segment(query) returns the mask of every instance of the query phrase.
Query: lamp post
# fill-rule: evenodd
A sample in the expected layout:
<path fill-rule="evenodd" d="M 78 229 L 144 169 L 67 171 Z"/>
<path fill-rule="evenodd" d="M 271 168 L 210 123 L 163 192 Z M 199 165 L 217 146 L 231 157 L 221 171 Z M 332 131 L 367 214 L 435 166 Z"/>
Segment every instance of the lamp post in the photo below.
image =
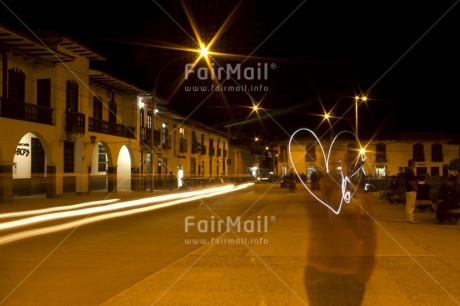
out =
<path fill-rule="evenodd" d="M 359 140 L 358 129 L 358 109 L 359 103 L 360 101 L 365 102 L 367 101 L 367 97 L 363 95 L 364 96 L 355 96 L 355 130 L 356 136 Z"/>
<path fill-rule="evenodd" d="M 151 183 L 151 191 L 153 192 L 155 184 L 154 185 L 155 176 L 155 172 L 154 168 L 159 163 L 155 163 L 154 157 L 155 153 L 154 146 L 155 140 L 154 133 L 155 131 L 156 117 L 159 112 L 158 108 L 157 107 L 157 99 L 158 101 L 157 92 L 157 87 L 158 81 L 160 76 L 167 66 L 176 61 L 180 58 L 178 56 L 163 66 L 157 74 L 155 80 L 152 96 L 153 107 L 152 111 L 152 115 L 151 138 L 151 168 L 152 166 L 151 172 L 152 176 Z"/>

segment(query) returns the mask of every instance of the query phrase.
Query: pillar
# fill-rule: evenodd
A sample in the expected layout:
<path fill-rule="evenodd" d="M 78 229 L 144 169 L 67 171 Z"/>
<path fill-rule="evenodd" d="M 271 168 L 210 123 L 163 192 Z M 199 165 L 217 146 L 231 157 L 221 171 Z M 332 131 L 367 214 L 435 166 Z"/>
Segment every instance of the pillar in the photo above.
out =
<path fill-rule="evenodd" d="M 117 167 L 110 166 L 107 170 L 108 178 L 108 193 L 117 192 Z"/>
<path fill-rule="evenodd" d="M 48 165 L 47 168 L 46 188 L 46 192 L 47 198 L 55 198 L 57 197 L 56 192 L 56 166 L 52 166 Z"/>
<path fill-rule="evenodd" d="M 3 203 L 11 202 L 13 197 L 13 182 L 12 176 L 13 178 L 12 169 L 12 165 L 0 165 L 0 202 Z"/>

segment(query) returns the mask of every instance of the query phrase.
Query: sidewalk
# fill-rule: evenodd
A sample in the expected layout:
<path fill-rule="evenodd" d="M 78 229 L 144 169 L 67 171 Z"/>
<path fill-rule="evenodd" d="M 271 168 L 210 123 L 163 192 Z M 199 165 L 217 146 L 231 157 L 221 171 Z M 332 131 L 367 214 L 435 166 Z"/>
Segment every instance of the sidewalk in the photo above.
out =
<path fill-rule="evenodd" d="M 189 255 L 149 277 L 102 304 L 104 306 L 127 305 L 308 305 L 303 279 L 307 248 L 305 210 L 297 201 L 283 208 L 282 212 L 270 226 L 269 231 L 260 237 L 247 237 L 252 242 L 257 240 L 263 243 L 243 245 L 213 244 L 204 245 Z M 409 224 L 404 221 L 404 206 L 392 205 L 387 201 L 379 199 L 378 194 L 369 194 L 374 201 L 374 210 L 377 232 L 376 266 L 367 288 L 364 305 L 460 305 L 460 225 L 433 225 L 434 212 L 426 212 L 417 214 L 420 224 Z M 264 209 L 269 216 L 277 203 L 268 206 Z M 222 238 L 235 238 L 232 233 L 226 233 Z M 264 215 L 264 211 L 257 214 Z"/>

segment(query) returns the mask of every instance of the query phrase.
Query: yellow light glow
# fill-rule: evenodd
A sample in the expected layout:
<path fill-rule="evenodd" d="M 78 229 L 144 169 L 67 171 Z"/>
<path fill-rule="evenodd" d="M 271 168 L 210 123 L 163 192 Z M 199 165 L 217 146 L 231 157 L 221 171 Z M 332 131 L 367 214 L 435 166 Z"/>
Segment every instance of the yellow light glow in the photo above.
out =
<path fill-rule="evenodd" d="M 361 148 L 359 152 L 360 155 L 364 155 L 366 152 L 367 151 L 363 148 Z"/>
<path fill-rule="evenodd" d="M 200 53 L 202 57 L 207 57 L 208 55 L 208 48 L 205 48 L 207 47 L 203 44 L 201 44 L 200 49 Z"/>

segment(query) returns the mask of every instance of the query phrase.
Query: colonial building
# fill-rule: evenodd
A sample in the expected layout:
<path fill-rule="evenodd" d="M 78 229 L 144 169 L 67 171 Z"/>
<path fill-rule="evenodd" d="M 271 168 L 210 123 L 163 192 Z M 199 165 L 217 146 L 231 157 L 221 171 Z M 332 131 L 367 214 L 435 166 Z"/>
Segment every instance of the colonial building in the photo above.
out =
<path fill-rule="evenodd" d="M 154 181 L 143 183 L 145 189 L 150 189 L 149 184 L 160 187 L 164 186 L 166 177 L 171 171 L 177 178 L 177 183 L 180 187 L 182 177 L 226 177 L 229 173 L 227 165 L 228 161 L 229 139 L 227 134 L 184 116 L 167 108 L 166 101 L 151 97 L 145 97 L 141 100 L 140 111 L 140 121 L 142 152 L 142 168 L 141 172 L 148 181 L 154 176 Z M 151 131 L 153 125 L 153 135 Z"/>
<path fill-rule="evenodd" d="M 370 177 L 379 178 L 396 175 L 404 170 L 409 159 L 414 159 L 416 163 L 416 175 L 427 174 L 431 176 L 447 176 L 449 162 L 460 157 L 460 144 L 458 140 L 458 135 L 450 135 L 442 133 L 404 132 L 394 133 L 382 133 L 369 140 L 361 139 L 361 145 L 365 152 L 364 170 Z M 307 132 L 293 140 L 290 146 L 288 141 L 277 143 L 279 154 L 278 159 L 278 170 L 281 175 L 287 174 L 290 170 L 295 168 L 299 175 L 304 173 L 309 177 L 314 170 L 326 171 L 325 161 L 332 142 L 330 137 L 320 140 L 321 144 Z M 345 134 L 338 137 L 332 146 L 328 166 L 329 171 L 342 172 L 346 175 L 354 169 L 359 156 L 360 145 L 356 141 L 352 135 Z"/>
<path fill-rule="evenodd" d="M 38 39 L 0 25 L 1 72 L 0 95 L 0 202 L 11 201 L 14 195 L 45 193 L 50 198 L 59 196 L 66 192 L 87 193 L 93 190 L 106 190 L 112 192 L 119 190 L 151 190 L 162 187 L 166 175 L 172 171 L 180 181 L 180 176 L 223 176 L 228 174 L 227 162 L 229 141 L 225 134 L 183 117 L 169 110 L 166 102 L 153 96 L 148 92 L 104 72 L 91 69 L 91 62 L 106 60 L 103 56 L 70 38 L 60 34 L 50 33 L 41 33 Z"/>
<path fill-rule="evenodd" d="M 252 168 L 259 165 L 251 160 L 251 155 L 252 157 L 251 151 L 247 146 L 240 142 L 236 139 L 231 139 L 230 143 L 228 163 L 228 171 L 230 178 L 243 178 L 249 176 Z"/>

